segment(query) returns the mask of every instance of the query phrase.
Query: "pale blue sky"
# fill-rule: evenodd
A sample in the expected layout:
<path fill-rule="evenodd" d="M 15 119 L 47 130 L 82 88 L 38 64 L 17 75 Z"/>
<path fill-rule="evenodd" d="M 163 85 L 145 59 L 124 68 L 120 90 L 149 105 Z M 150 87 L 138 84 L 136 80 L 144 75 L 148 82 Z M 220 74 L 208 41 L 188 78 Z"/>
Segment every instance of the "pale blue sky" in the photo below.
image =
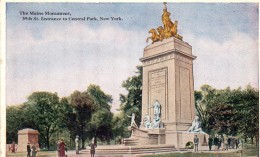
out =
<path fill-rule="evenodd" d="M 161 16 L 163 7 L 163 3 L 7 3 L 7 104 L 21 104 L 34 91 L 43 91 L 57 92 L 60 97 L 69 95 L 75 90 L 85 90 L 90 83 L 98 84 L 107 93 L 112 95 L 114 99 L 114 110 L 119 104 L 119 93 L 125 92 L 121 85 L 122 81 L 134 74 L 136 65 L 141 65 L 139 60 L 142 56 L 143 48 L 148 45 L 145 41 L 149 35 L 148 30 L 162 25 Z M 184 37 L 184 41 L 193 46 L 193 54 L 198 57 L 194 62 L 194 85 L 197 90 L 202 84 L 208 84 L 218 88 L 224 88 L 228 86 L 232 88 L 244 87 L 248 84 L 258 88 L 258 3 L 168 3 L 168 9 L 171 13 L 171 19 L 179 21 L 178 29 L 180 34 Z M 22 21 L 18 11 L 69 11 L 73 17 L 80 17 L 84 16 L 93 17 L 121 17 L 124 21 L 93 21 L 80 21 L 76 22 L 66 21 L 59 22 L 55 21 Z"/>

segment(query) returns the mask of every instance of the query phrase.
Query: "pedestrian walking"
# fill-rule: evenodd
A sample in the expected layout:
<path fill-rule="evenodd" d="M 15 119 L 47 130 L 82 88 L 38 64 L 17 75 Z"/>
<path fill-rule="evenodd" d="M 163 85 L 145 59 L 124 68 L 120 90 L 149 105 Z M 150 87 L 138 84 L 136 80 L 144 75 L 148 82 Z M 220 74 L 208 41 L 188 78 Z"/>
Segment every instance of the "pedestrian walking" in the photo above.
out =
<path fill-rule="evenodd" d="M 27 146 L 27 157 L 31 157 L 31 150 L 30 143 L 28 143 Z"/>
<path fill-rule="evenodd" d="M 97 146 L 95 143 L 95 141 L 93 137 L 91 144 L 89 144 L 90 148 L 90 151 L 91 157 L 94 157 L 95 155 L 95 149 Z"/>
<path fill-rule="evenodd" d="M 228 146 L 229 148 L 228 143 L 228 139 L 225 135 L 223 139 L 224 145 L 224 150 L 228 150 Z"/>
<path fill-rule="evenodd" d="M 213 143 L 213 138 L 211 137 L 209 137 L 208 140 L 209 149 L 211 152 Z"/>
<path fill-rule="evenodd" d="M 231 146 L 233 150 L 235 147 L 235 140 L 233 136 L 231 139 Z"/>
<path fill-rule="evenodd" d="M 76 135 L 75 144 L 75 148 L 76 154 L 79 154 L 79 137 L 80 136 Z"/>
<path fill-rule="evenodd" d="M 63 139 L 62 138 L 59 144 L 59 154 L 60 156 L 58 157 L 65 157 L 65 149 L 66 145 Z"/>
<path fill-rule="evenodd" d="M 195 152 L 198 151 L 199 138 L 198 138 L 196 134 L 194 140 Z"/>
<path fill-rule="evenodd" d="M 238 140 L 239 139 L 235 138 L 235 148 L 237 149 L 239 144 Z"/>
<path fill-rule="evenodd" d="M 32 153 L 32 157 L 36 157 L 37 151 L 35 144 L 34 143 L 31 149 Z"/>
<path fill-rule="evenodd" d="M 15 142 L 13 141 L 11 145 L 11 152 L 13 153 L 17 152 L 15 151 L 16 149 Z"/>
<path fill-rule="evenodd" d="M 227 140 L 228 140 L 228 147 L 230 150 L 231 146 L 231 138 L 229 136 Z"/>
<path fill-rule="evenodd" d="M 216 134 L 213 141 L 214 145 L 214 149 L 215 151 L 218 150 L 219 137 L 218 139 L 217 135 Z"/>

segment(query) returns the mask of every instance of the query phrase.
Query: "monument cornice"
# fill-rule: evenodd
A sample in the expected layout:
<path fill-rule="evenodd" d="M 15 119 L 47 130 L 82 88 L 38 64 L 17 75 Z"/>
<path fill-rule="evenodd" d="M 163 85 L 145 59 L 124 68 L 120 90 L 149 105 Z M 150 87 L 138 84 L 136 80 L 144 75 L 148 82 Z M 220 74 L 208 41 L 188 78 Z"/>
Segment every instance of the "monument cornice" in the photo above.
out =
<path fill-rule="evenodd" d="M 166 39 L 165 40 L 165 41 L 158 42 L 153 44 L 151 44 L 145 47 L 145 51 L 150 51 L 148 50 L 158 47 L 162 47 L 160 46 L 166 45 L 173 42 L 180 44 L 182 46 L 189 47 L 187 48 L 191 48 L 193 47 L 186 42 L 180 40 L 173 37 L 172 38 Z"/>
<path fill-rule="evenodd" d="M 192 64 L 192 62 L 195 58 L 196 60 L 196 56 L 191 55 L 183 52 L 175 48 L 171 50 L 170 50 L 157 54 L 151 56 L 145 57 L 140 58 L 140 60 L 143 64 L 143 66 L 145 66 L 157 63 L 157 62 L 161 62 L 173 59 L 176 59 L 185 62 L 189 64 Z"/>

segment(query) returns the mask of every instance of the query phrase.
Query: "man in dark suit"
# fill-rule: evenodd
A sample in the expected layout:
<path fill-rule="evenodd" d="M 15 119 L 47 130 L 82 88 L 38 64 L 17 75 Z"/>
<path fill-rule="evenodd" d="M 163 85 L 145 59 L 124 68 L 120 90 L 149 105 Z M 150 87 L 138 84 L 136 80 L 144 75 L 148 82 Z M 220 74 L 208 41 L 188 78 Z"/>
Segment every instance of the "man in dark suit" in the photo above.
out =
<path fill-rule="evenodd" d="M 195 152 L 198 151 L 199 138 L 198 138 L 196 134 L 194 140 Z"/>
<path fill-rule="evenodd" d="M 213 143 L 213 138 L 211 137 L 209 137 L 208 142 L 210 152 L 211 151 Z"/>
<path fill-rule="evenodd" d="M 27 157 L 31 157 L 31 152 L 30 143 L 28 143 L 27 146 Z"/>

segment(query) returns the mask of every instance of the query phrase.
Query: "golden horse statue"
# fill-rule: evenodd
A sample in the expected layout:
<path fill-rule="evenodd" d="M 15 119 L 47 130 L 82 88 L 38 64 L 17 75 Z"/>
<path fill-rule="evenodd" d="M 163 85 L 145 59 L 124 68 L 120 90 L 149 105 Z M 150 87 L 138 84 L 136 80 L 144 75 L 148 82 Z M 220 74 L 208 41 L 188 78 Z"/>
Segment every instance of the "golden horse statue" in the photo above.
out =
<path fill-rule="evenodd" d="M 150 38 L 152 40 L 152 45 L 155 41 L 156 42 L 160 40 L 160 38 L 156 30 L 154 29 L 150 29 L 149 32 L 150 33 L 152 34 L 151 37 L 148 37 L 146 40 L 146 42 L 148 42 Z"/>
<path fill-rule="evenodd" d="M 156 32 L 156 29 L 152 29 L 148 32 L 152 34 L 151 37 L 148 37 L 146 41 L 147 43 L 150 38 L 152 40 L 152 45 L 154 42 L 161 41 L 164 39 L 166 39 L 171 37 L 175 37 L 181 40 L 184 38 L 178 34 L 177 31 L 178 21 L 176 21 L 173 23 L 170 18 L 171 13 L 167 11 L 166 3 L 164 3 L 165 7 L 163 10 L 162 19 L 163 27 L 161 26 L 158 27 Z M 157 32 L 158 30 L 158 34 Z"/>
<path fill-rule="evenodd" d="M 162 41 L 165 37 L 165 32 L 163 27 L 161 26 L 160 26 L 156 29 L 152 29 L 148 32 L 152 34 L 151 37 L 148 37 L 146 41 L 147 42 L 148 42 L 150 38 L 152 40 L 152 43 L 159 41 Z"/>

